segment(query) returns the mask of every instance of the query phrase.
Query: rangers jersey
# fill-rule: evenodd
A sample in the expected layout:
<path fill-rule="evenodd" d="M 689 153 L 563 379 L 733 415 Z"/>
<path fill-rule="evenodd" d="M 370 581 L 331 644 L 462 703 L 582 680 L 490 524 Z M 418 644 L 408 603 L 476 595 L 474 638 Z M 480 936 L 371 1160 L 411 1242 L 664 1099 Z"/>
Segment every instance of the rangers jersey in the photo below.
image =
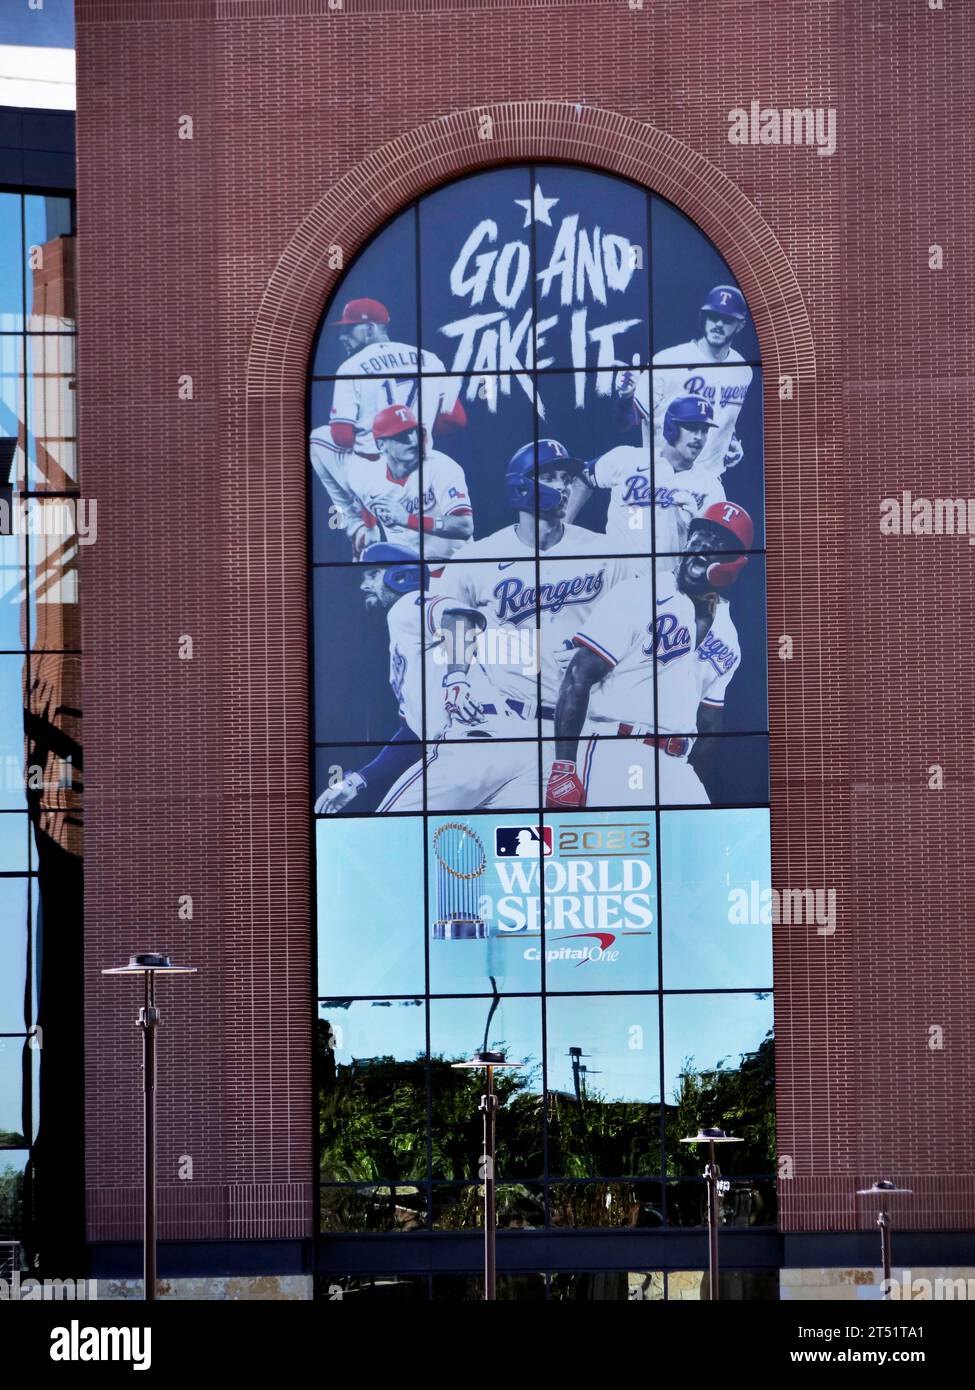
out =
<path fill-rule="evenodd" d="M 574 631 L 618 583 L 632 575 L 632 565 L 620 559 L 597 558 L 606 547 L 605 538 L 584 528 L 567 524 L 559 541 L 544 551 L 537 567 L 533 547 L 522 542 L 514 526 L 460 548 L 438 582 L 466 606 L 480 611 L 487 623 L 481 638 L 482 663 L 487 664 L 493 689 L 520 704 L 527 719 L 534 718 L 539 689 L 537 675 L 540 662 L 542 718 L 551 718 L 565 666 L 557 658 L 564 655 Z M 498 554 L 523 558 L 497 560 Z"/>
<path fill-rule="evenodd" d="M 741 661 L 740 645 L 727 602 L 718 600 L 711 626 L 699 645 L 695 645 L 696 617 L 694 602 L 678 590 L 671 572 L 659 569 L 655 620 L 648 623 L 646 589 L 632 583 L 621 589 L 612 602 L 589 615 L 587 622 L 574 633 L 573 642 L 597 652 L 606 662 L 610 671 L 590 695 L 589 714 L 591 726 L 629 724 L 636 730 L 652 731 L 654 722 L 653 657 L 657 657 L 657 733 L 694 735 L 697 728 L 697 710 L 701 703 L 723 708 L 726 690 Z"/>
<path fill-rule="evenodd" d="M 357 509 L 373 513 L 378 500 L 401 501 L 410 517 L 416 517 L 416 529 L 400 526 L 383 526 L 389 542 L 411 550 L 419 555 L 422 517 L 470 516 L 472 512 L 465 476 L 459 464 L 441 451 L 431 450 L 424 455 L 421 466 L 402 479 L 392 478 L 383 459 L 370 460 L 359 457 L 350 458 L 346 474 L 349 489 L 357 500 Z M 447 560 L 463 543 L 460 539 L 445 538 L 429 531 L 424 537 L 424 560 L 431 562 Z M 421 471 L 423 488 L 422 500 L 420 496 Z M 366 524 L 374 524 L 374 517 L 369 517 Z"/>
<path fill-rule="evenodd" d="M 712 503 L 726 499 L 724 489 L 713 474 L 703 474 L 698 467 L 678 473 L 658 454 L 652 469 L 648 452 L 638 447 L 622 445 L 614 448 L 587 465 L 584 476 L 591 487 L 610 489 L 605 534 L 614 542 L 610 549 L 650 553 L 652 536 L 657 553 L 675 553 L 683 551 L 690 521 Z M 651 526 L 651 506 L 656 508 Z"/>
<path fill-rule="evenodd" d="M 444 640 L 444 632 L 440 624 L 446 609 L 462 607 L 456 600 L 444 593 L 425 598 L 410 592 L 398 599 L 386 612 L 389 637 L 389 682 L 401 718 L 418 739 L 424 738 L 423 689 L 425 676 L 429 691 L 436 690 L 436 698 L 428 701 L 426 713 L 426 737 L 433 740 L 440 734 L 446 721 L 440 692 L 443 675 L 448 668 L 436 655 Z"/>
<path fill-rule="evenodd" d="M 710 355 L 703 352 L 696 340 L 659 351 L 654 355 L 652 416 L 655 436 L 659 444 L 662 440 L 662 425 L 667 406 L 676 397 L 686 395 L 701 396 L 711 404 L 716 428 L 708 431 L 708 439 L 696 462 L 696 467 L 705 472 L 720 473 L 753 373 L 740 354 L 732 348 L 722 363 L 716 363 Z M 638 382 L 636 397 L 638 411 L 647 419 L 647 389 Z"/>
<path fill-rule="evenodd" d="M 366 345 L 338 367 L 328 425 L 343 423 L 355 428 L 354 453 L 374 457 L 378 452 L 371 432 L 372 422 L 380 411 L 392 405 L 406 405 L 415 412 L 423 427 L 430 432 L 439 413 L 450 411 L 456 402 L 460 386 L 458 379 L 446 377 L 444 364 L 434 353 L 401 343 L 389 341 Z M 417 371 L 438 375 L 420 381 Z"/>

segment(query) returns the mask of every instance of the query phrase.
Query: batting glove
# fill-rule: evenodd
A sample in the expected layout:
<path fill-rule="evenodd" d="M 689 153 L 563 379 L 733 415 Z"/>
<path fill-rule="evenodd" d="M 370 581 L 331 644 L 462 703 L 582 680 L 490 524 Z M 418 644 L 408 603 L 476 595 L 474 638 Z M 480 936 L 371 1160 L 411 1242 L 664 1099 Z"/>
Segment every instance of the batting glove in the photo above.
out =
<path fill-rule="evenodd" d="M 338 783 L 321 794 L 315 803 L 315 814 L 335 814 L 351 802 L 366 785 L 365 781 L 357 772 L 351 772 Z"/>
<path fill-rule="evenodd" d="M 616 394 L 619 398 L 624 399 L 631 398 L 635 393 L 637 382 L 637 377 L 635 373 L 631 371 L 623 371 L 617 374 L 616 385 Z"/>
<path fill-rule="evenodd" d="M 484 722 L 482 706 L 473 698 L 469 681 L 462 676 L 448 674 L 443 677 L 443 687 L 444 709 L 449 719 L 456 720 L 460 723 L 470 725 Z"/>
<path fill-rule="evenodd" d="M 583 808 L 586 804 L 586 790 L 578 775 L 575 762 L 570 760 L 557 760 L 553 763 L 548 781 L 545 804 L 547 809 L 572 808 Z"/>

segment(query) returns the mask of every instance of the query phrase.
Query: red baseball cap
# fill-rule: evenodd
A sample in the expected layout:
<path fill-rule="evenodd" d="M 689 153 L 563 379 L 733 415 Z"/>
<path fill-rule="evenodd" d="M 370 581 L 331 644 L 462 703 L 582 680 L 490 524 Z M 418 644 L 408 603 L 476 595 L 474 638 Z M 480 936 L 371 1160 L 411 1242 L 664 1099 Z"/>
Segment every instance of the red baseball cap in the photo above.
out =
<path fill-rule="evenodd" d="M 344 307 L 342 317 L 332 322 L 331 326 L 345 326 L 366 323 L 371 323 L 385 326 L 389 324 L 390 318 L 387 308 L 379 301 L 369 298 L 359 298 L 347 302 Z"/>
<path fill-rule="evenodd" d="M 401 405 L 393 405 L 385 408 L 377 414 L 373 422 L 372 431 L 374 439 L 388 438 L 396 436 L 418 428 L 418 422 L 416 416 L 408 407 Z"/>

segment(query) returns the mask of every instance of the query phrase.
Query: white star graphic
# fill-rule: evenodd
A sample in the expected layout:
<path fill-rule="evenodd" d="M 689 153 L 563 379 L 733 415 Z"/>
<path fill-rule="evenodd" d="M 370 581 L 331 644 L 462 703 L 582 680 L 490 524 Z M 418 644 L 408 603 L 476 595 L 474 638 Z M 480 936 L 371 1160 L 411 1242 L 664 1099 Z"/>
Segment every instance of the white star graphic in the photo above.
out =
<path fill-rule="evenodd" d="M 522 227 L 528 227 L 534 218 L 537 223 L 553 226 L 548 211 L 560 200 L 556 198 L 547 198 L 543 195 L 539 183 L 534 186 L 533 204 L 531 200 L 514 200 L 516 204 L 525 210 L 525 219 Z"/>

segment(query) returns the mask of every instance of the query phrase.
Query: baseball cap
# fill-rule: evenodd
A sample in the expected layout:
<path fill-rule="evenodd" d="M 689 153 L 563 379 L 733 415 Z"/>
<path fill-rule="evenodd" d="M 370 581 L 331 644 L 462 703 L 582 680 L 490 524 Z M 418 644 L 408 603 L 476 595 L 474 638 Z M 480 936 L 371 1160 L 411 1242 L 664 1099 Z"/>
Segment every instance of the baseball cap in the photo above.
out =
<path fill-rule="evenodd" d="M 744 298 L 738 288 L 733 285 L 718 285 L 711 289 L 701 306 L 701 312 L 710 312 L 745 321 L 747 314 Z"/>
<path fill-rule="evenodd" d="M 385 305 L 378 301 L 370 298 L 358 298 L 347 302 L 344 307 L 342 315 L 339 319 L 331 321 L 331 326 L 346 326 L 364 323 L 371 323 L 385 326 L 389 324 L 390 318 L 389 313 Z"/>
<path fill-rule="evenodd" d="M 389 438 L 418 429 L 418 421 L 412 410 L 402 405 L 393 405 L 385 408 L 375 416 L 372 427 L 373 439 Z"/>

